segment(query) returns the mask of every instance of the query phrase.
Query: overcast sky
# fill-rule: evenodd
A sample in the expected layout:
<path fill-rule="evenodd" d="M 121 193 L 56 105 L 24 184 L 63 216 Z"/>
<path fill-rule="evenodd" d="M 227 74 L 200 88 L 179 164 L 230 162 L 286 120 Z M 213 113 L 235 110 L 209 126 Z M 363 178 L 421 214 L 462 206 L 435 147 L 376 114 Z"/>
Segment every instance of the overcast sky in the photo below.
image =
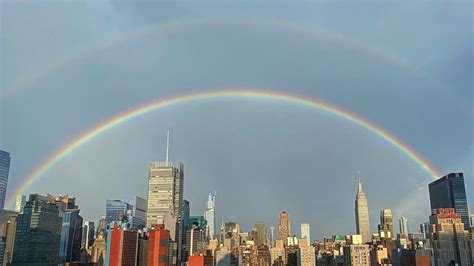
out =
<path fill-rule="evenodd" d="M 103 1 L 3 1 L 1 5 L 1 65 L 0 148 L 11 152 L 12 160 L 9 188 L 13 187 L 57 149 L 88 130 L 117 114 L 160 98 L 222 88 L 258 88 L 305 96 L 332 103 L 374 122 L 401 139 L 434 165 L 441 174 L 464 171 L 470 207 L 474 207 L 473 154 L 473 126 L 472 1 L 414 1 L 382 3 L 377 1 L 347 2 L 310 2 L 260 1 L 256 3 L 232 1 L 201 1 L 131 2 Z M 28 193 L 68 193 L 76 197 L 84 218 L 95 220 L 104 215 L 105 199 L 129 199 L 136 195 L 146 197 L 148 161 L 165 159 L 166 130 L 171 132 L 170 159 L 185 164 L 185 198 L 191 202 L 191 214 L 202 215 L 208 192 L 217 191 L 217 224 L 224 220 L 238 222 L 248 231 L 256 221 L 264 221 L 268 227 L 276 225 L 279 211 L 287 210 L 293 220 L 293 231 L 299 235 L 299 223 L 310 223 L 313 238 L 355 232 L 354 202 L 359 172 L 369 203 L 372 230 L 377 227 L 379 210 L 392 207 L 396 219 L 405 215 L 414 231 L 430 214 L 427 186 L 432 179 L 420 166 L 390 144 L 363 128 L 333 115 L 292 104 L 254 99 L 230 98 L 178 105 L 149 114 L 111 130 L 78 149 L 50 170 L 29 189 Z"/>

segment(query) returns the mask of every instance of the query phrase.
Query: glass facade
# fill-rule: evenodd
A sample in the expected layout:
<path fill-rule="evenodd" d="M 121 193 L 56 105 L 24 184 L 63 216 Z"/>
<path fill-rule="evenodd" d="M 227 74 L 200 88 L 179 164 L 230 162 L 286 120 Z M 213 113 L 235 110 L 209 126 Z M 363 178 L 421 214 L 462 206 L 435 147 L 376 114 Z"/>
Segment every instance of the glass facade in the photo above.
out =
<path fill-rule="evenodd" d="M 35 194 L 31 195 L 24 208 L 24 212 L 18 215 L 12 264 L 19 265 L 30 265 L 27 263 L 38 263 L 34 265 L 51 265 L 59 263 L 59 256 L 62 220 L 59 214 L 58 206 L 52 201 L 46 197 Z"/>
<path fill-rule="evenodd" d="M 10 164 L 10 155 L 7 151 L 0 150 L 0 205 L 1 209 L 4 209 L 5 200 L 7 185 L 9 172 Z"/>
<path fill-rule="evenodd" d="M 106 203 L 106 217 L 105 217 L 107 225 L 115 221 L 118 221 L 131 212 L 133 206 L 126 202 L 124 202 L 120 200 L 107 200 Z"/>
<path fill-rule="evenodd" d="M 431 209 L 446 208 L 454 208 L 456 212 L 461 215 L 461 219 L 467 231 L 470 227 L 469 222 L 469 214 L 466 195 L 463 173 L 451 173 L 429 184 L 429 188 Z"/>

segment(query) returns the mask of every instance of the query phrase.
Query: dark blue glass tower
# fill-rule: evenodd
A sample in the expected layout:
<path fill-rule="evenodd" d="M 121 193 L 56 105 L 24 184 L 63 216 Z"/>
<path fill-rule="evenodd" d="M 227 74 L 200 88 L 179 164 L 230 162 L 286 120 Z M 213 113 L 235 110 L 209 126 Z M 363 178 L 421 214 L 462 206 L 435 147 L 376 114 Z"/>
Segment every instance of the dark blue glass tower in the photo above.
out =
<path fill-rule="evenodd" d="M 9 173 L 10 163 L 10 155 L 7 151 L 0 150 L 0 209 L 4 209 L 7 185 Z"/>
<path fill-rule="evenodd" d="M 469 218 L 469 214 L 467 201 L 464 180 L 463 173 L 451 173 L 429 184 L 429 188 L 431 209 L 446 208 L 454 208 L 456 212 L 460 214 L 466 230 L 470 230 Z"/>

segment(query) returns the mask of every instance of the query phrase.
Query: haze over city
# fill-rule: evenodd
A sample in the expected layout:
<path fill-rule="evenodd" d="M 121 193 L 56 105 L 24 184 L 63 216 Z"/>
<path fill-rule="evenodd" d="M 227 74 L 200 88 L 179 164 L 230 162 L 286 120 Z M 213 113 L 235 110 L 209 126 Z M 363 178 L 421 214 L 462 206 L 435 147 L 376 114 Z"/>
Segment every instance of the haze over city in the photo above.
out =
<path fill-rule="evenodd" d="M 276 227 L 281 210 L 290 212 L 296 233 L 301 223 L 311 224 L 311 238 L 318 239 L 335 234 L 354 234 L 354 201 L 360 179 L 367 197 L 372 231 L 376 230 L 381 209 L 391 208 L 395 219 L 405 216 L 414 229 L 431 215 L 428 183 L 452 172 L 463 172 L 471 215 L 474 204 L 473 158 L 472 1 L 447 2 L 405 1 L 398 3 L 300 2 L 293 4 L 282 2 L 139 2 L 115 1 L 4 1 L 1 5 L 1 51 L 0 148 L 11 154 L 6 208 L 13 209 L 16 194 L 67 194 L 75 198 L 85 219 L 96 221 L 105 214 L 106 199 L 133 200 L 137 195 L 147 199 L 149 162 L 165 160 L 169 130 L 169 161 L 185 164 L 184 198 L 189 201 L 192 215 L 203 215 L 209 192 L 216 192 L 216 224 L 235 220 L 248 232 L 259 220 Z M 143 112 L 94 134 L 68 150 L 62 150 L 112 119 L 152 103 L 174 99 L 169 103 Z M 54 160 L 58 150 L 64 152 Z"/>

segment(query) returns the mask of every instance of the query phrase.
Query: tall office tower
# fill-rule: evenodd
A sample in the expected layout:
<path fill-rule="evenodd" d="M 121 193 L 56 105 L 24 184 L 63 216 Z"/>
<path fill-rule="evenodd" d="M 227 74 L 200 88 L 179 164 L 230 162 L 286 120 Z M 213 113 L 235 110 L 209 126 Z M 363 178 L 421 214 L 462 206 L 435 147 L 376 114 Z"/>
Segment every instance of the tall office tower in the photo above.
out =
<path fill-rule="evenodd" d="M 309 246 L 311 244 L 310 239 L 310 225 L 306 223 L 302 223 L 304 224 L 301 224 L 301 237 L 302 239 L 306 239 Z"/>
<path fill-rule="evenodd" d="M 391 209 L 383 209 L 380 213 L 380 223 L 378 226 L 379 236 L 382 238 L 393 238 L 393 218 Z"/>
<path fill-rule="evenodd" d="M 188 231 L 189 230 L 193 228 L 191 224 L 190 223 L 190 204 L 188 200 L 183 200 L 183 213 L 181 227 L 182 233 L 183 231 L 182 243 L 181 243 L 183 247 L 181 250 L 182 254 L 182 260 L 185 261 L 187 260 L 187 256 L 191 255 L 186 251 L 185 247 L 187 247 L 187 235 L 186 235 Z M 204 228 L 201 228 L 203 232 L 204 232 Z M 205 235 L 205 233 L 203 233 L 203 238 Z"/>
<path fill-rule="evenodd" d="M 4 210 L 4 206 L 6 194 L 7 185 L 9 173 L 10 163 L 11 158 L 9 153 L 5 151 L 1 150 L 0 151 L 0 208 Z"/>
<path fill-rule="evenodd" d="M 462 222 L 463 222 L 466 229 L 470 230 L 469 218 L 469 214 L 464 181 L 463 173 L 451 173 L 429 184 L 429 189 L 431 209 L 446 208 L 454 208 L 456 212 L 461 215 Z"/>
<path fill-rule="evenodd" d="M 147 200 L 138 196 L 136 196 L 134 202 L 133 200 L 131 209 L 130 213 L 130 217 L 128 218 L 130 222 L 130 226 L 132 229 L 139 230 L 143 229 L 146 226 Z"/>
<path fill-rule="evenodd" d="M 170 260 L 170 232 L 165 229 L 163 225 L 157 225 L 153 227 L 149 233 L 148 248 L 147 265 L 152 266 L 171 265 L 169 264 Z"/>
<path fill-rule="evenodd" d="M 130 265 L 136 265 L 137 258 L 138 244 L 138 232 L 125 229 L 115 225 L 114 228 L 109 231 L 107 235 L 107 247 L 105 259 L 105 265 L 113 266 Z"/>
<path fill-rule="evenodd" d="M 209 193 L 205 211 L 204 216 L 207 221 L 207 228 L 206 233 L 209 238 L 210 239 L 214 239 L 215 235 L 215 197 L 216 193 L 215 192 L 213 193 Z"/>
<path fill-rule="evenodd" d="M 156 224 L 163 224 L 165 215 L 168 214 L 179 218 L 180 222 L 183 214 L 183 195 L 184 173 L 184 167 L 181 162 L 178 167 L 174 166 L 172 162 L 151 162 L 149 165 L 149 180 L 147 222 L 147 227 L 150 227 Z"/>
<path fill-rule="evenodd" d="M 82 249 L 88 250 L 93 244 L 94 243 L 94 239 L 95 229 L 94 222 L 90 221 L 84 221 L 83 229 L 82 234 Z"/>
<path fill-rule="evenodd" d="M 60 248 L 60 261 L 64 263 L 69 262 L 76 262 L 80 261 L 81 250 L 82 242 L 82 232 L 83 218 L 79 214 L 79 209 L 72 209 L 64 211 L 63 217 L 61 233 Z"/>
<path fill-rule="evenodd" d="M 57 206 L 59 211 L 59 215 L 62 219 L 60 246 L 60 252 L 59 257 L 61 262 L 74 262 L 80 259 L 82 236 L 82 230 L 83 218 L 79 214 L 79 207 L 75 203 L 75 198 L 70 198 L 67 194 L 63 195 L 55 195 L 47 194 L 47 198 Z"/>
<path fill-rule="evenodd" d="M 170 236 L 176 245 L 177 261 L 180 264 L 182 255 L 182 246 L 184 234 L 183 229 L 183 217 L 184 201 L 183 197 L 184 191 L 184 166 L 181 162 L 176 166 L 168 160 L 169 144 L 169 131 L 168 133 L 166 159 L 165 162 L 149 162 L 148 189 L 147 228 L 160 224 L 165 224 L 165 216 L 170 216 L 170 220 L 174 219 L 176 221 L 174 233 Z"/>
<path fill-rule="evenodd" d="M 278 231 L 278 238 L 279 240 L 283 240 L 286 244 L 288 236 L 291 236 L 291 220 L 289 215 L 286 211 L 282 211 L 279 216 Z"/>
<path fill-rule="evenodd" d="M 188 200 L 184 200 L 183 213 L 183 223 L 185 231 L 186 231 L 192 228 L 192 224 L 190 222 L 190 204 Z M 205 228 L 200 228 L 203 229 Z"/>
<path fill-rule="evenodd" d="M 369 213 L 367 199 L 362 189 L 362 184 L 360 178 L 358 181 L 358 188 L 356 196 L 355 205 L 356 234 L 362 235 L 363 243 L 371 241 L 371 237 L 369 217 Z"/>
<path fill-rule="evenodd" d="M 441 208 L 439 209 L 433 210 L 433 214 L 430 217 L 430 223 L 431 225 L 429 238 L 433 248 L 433 253 L 434 261 L 436 266 L 445 265 L 473 265 L 473 260 L 472 247 L 474 247 L 474 240 L 469 238 L 469 232 L 464 227 L 461 214 L 456 213 L 454 208 Z"/>
<path fill-rule="evenodd" d="M 36 194 L 31 194 L 25 205 L 23 213 L 18 215 L 13 257 L 12 263 L 19 265 L 31 263 L 55 264 L 59 264 L 59 254 L 61 234 L 62 219 L 59 215 L 59 208 L 50 198 Z"/>
<path fill-rule="evenodd" d="M 15 212 L 21 213 L 22 211 L 23 213 L 23 209 L 26 202 L 26 196 L 19 194 L 17 196 L 16 194 L 15 208 Z"/>
<path fill-rule="evenodd" d="M 407 220 L 407 218 L 402 216 L 399 220 L 399 224 L 400 234 L 403 234 L 407 236 L 409 232 L 408 218 Z"/>
<path fill-rule="evenodd" d="M 106 200 L 106 214 L 105 218 L 106 220 L 106 224 L 108 225 L 115 221 L 120 221 L 124 219 L 131 212 L 134 206 L 126 202 L 119 200 Z"/>
<path fill-rule="evenodd" d="M 257 222 L 254 226 L 255 230 L 257 233 L 256 245 L 258 246 L 267 244 L 266 229 L 266 225 L 262 222 Z"/>

